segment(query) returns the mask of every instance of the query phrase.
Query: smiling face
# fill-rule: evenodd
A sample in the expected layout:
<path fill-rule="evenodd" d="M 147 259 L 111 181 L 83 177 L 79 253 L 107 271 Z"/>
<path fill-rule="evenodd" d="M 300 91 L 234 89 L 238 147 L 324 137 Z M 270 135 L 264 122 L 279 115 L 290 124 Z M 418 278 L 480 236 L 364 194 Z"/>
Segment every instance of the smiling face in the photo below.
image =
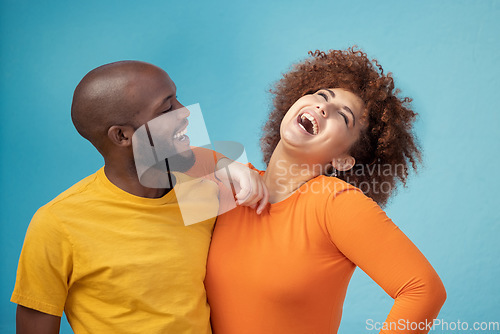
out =
<path fill-rule="evenodd" d="M 359 137 L 364 127 L 361 119 L 364 107 L 362 100 L 354 94 L 346 90 L 338 88 L 324 88 L 313 94 L 306 95 L 297 100 L 290 108 L 281 122 L 280 133 L 282 143 L 291 154 L 301 158 L 305 163 L 326 165 L 333 162 L 334 167 L 340 170 L 345 170 L 345 166 L 335 161 L 352 158 L 349 154 L 349 150 Z"/>
<path fill-rule="evenodd" d="M 188 123 L 189 110 L 182 105 L 177 99 L 175 85 L 165 71 L 155 67 L 153 67 L 145 73 L 134 80 L 133 98 L 138 110 L 134 118 L 136 132 L 134 136 L 134 156 L 135 160 L 140 159 L 142 164 L 151 166 L 151 149 L 153 149 L 155 158 L 160 162 L 167 158 L 171 170 L 185 171 L 194 164 L 194 156 L 190 146 L 190 140 L 186 134 Z M 146 152 L 139 151 L 144 149 Z"/>

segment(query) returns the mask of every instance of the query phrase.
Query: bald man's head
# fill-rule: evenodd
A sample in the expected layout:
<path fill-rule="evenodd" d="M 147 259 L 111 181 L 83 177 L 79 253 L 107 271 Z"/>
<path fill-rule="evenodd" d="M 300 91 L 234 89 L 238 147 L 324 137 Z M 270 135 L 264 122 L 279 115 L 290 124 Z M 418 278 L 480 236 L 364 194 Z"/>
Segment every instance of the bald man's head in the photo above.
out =
<path fill-rule="evenodd" d="M 137 61 L 121 61 L 101 66 L 89 72 L 81 81 L 75 89 L 71 110 L 72 121 L 78 132 L 95 146 L 103 155 L 106 151 L 109 143 L 108 138 L 108 129 L 114 125 L 130 125 L 135 129 L 142 125 L 140 113 L 151 107 L 151 96 L 150 91 L 160 85 L 166 86 L 165 90 L 172 90 L 175 97 L 175 86 L 166 73 L 161 69 L 151 64 Z"/>

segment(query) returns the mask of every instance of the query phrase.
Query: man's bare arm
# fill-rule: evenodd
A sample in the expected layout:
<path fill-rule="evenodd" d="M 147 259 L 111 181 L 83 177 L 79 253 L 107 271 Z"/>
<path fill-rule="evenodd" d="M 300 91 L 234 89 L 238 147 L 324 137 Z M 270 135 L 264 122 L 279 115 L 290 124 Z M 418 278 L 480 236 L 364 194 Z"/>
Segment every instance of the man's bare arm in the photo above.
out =
<path fill-rule="evenodd" d="M 59 334 L 60 324 L 61 318 L 59 317 L 40 312 L 20 305 L 18 305 L 16 315 L 16 334 Z"/>

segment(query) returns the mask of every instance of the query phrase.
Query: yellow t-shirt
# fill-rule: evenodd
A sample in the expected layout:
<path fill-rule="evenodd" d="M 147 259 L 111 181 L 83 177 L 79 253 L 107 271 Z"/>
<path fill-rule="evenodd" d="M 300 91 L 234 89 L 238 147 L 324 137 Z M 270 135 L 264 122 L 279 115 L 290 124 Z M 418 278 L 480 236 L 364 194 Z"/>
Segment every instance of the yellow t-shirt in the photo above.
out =
<path fill-rule="evenodd" d="M 134 196 L 118 188 L 107 179 L 102 168 L 98 172 L 84 179 L 38 210 L 29 225 L 20 259 L 16 283 L 12 298 L 12 302 L 52 315 L 61 316 L 64 310 L 75 333 L 210 333 L 209 312 L 204 286 L 206 262 L 214 218 L 185 226 L 177 202 L 177 197 L 190 192 L 196 192 L 197 196 L 193 197 L 192 207 L 196 207 L 202 193 L 204 206 L 218 206 L 217 187 L 213 182 L 201 179 L 197 182 L 180 183 L 162 198 L 151 199 Z M 189 196 L 183 196 L 185 207 L 189 207 Z"/>

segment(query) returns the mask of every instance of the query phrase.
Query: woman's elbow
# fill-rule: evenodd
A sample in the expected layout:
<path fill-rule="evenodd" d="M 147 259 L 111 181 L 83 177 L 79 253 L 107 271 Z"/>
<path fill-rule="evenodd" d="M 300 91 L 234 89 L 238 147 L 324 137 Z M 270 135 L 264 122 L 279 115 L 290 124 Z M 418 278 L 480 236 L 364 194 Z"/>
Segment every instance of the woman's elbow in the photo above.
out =
<path fill-rule="evenodd" d="M 434 274 L 427 278 L 425 283 L 426 289 L 426 294 L 428 299 L 435 307 L 438 311 L 444 304 L 446 300 L 447 296 L 446 290 L 443 283 L 435 271 Z"/>
<path fill-rule="evenodd" d="M 441 303 L 439 304 L 442 306 L 445 302 L 447 297 L 447 293 L 445 288 L 444 285 L 439 277 L 438 278 L 438 283 L 434 289 L 435 290 L 434 292 L 436 295 L 436 300 Z"/>
<path fill-rule="evenodd" d="M 417 306 L 417 304 L 424 310 L 433 314 L 433 316 L 437 316 L 447 297 L 445 288 L 440 278 L 434 270 L 431 270 L 421 273 L 412 280 L 410 284 L 407 284 L 405 288 L 398 297 L 411 299 Z"/>

